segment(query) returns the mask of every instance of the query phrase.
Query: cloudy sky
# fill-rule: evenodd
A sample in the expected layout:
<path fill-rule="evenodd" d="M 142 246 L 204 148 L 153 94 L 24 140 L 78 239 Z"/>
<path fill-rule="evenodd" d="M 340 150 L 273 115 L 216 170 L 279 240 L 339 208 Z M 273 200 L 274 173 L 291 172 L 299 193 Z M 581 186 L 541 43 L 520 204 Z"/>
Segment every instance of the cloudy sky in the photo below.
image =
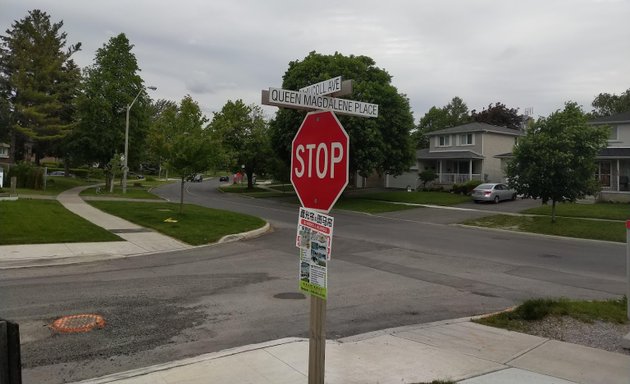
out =
<path fill-rule="evenodd" d="M 393 86 L 409 97 L 416 122 L 433 106 L 444 106 L 455 96 L 461 97 L 471 109 L 480 109 L 499 100 L 511 108 L 533 108 L 533 116 L 548 115 L 569 100 L 577 101 L 589 112 L 593 98 L 600 92 L 620 93 L 630 88 L 630 0 L 435 0 L 431 1 L 411 0 L 309 1 L 289 0 L 0 0 L 0 28 L 3 34 L 13 22 L 26 16 L 28 10 L 41 9 L 51 15 L 53 21 L 63 20 L 69 43 L 82 42 L 82 50 L 73 57 L 82 68 L 93 63 L 95 51 L 116 34 L 125 33 L 132 43 L 146 84 L 159 87 L 151 96 L 179 101 L 188 93 L 197 101 L 209 117 L 229 100 L 243 99 L 247 103 L 260 103 L 261 89 L 280 86 L 289 62 L 302 59 L 311 51 L 369 56 L 393 77 Z M 276 110 L 272 107 L 264 107 L 270 117 Z"/>

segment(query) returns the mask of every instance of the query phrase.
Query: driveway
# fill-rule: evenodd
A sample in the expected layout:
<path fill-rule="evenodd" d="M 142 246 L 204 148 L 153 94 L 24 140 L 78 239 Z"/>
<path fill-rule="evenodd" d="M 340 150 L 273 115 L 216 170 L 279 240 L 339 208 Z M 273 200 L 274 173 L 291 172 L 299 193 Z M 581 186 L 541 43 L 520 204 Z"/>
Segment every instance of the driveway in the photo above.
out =
<path fill-rule="evenodd" d="M 524 198 L 525 199 L 518 198 L 513 201 L 507 200 L 496 204 L 492 202 L 484 202 L 480 203 L 468 202 L 460 204 L 455 207 L 459 208 L 474 209 L 483 211 L 487 211 L 495 213 L 505 212 L 512 213 L 518 213 L 526 209 L 538 207 L 542 205 L 542 200 L 538 199 Z"/>

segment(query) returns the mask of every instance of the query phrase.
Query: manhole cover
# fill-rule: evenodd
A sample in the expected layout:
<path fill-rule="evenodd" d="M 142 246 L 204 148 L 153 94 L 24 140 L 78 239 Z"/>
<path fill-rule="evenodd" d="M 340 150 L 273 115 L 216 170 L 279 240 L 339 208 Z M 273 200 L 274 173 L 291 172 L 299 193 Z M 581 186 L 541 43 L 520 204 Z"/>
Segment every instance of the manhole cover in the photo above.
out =
<path fill-rule="evenodd" d="M 286 292 L 284 293 L 280 293 L 273 296 L 274 298 L 281 299 L 296 299 L 294 300 L 301 299 L 305 299 L 306 297 L 302 293 L 290 292 Z"/>
<path fill-rule="evenodd" d="M 79 314 L 75 315 L 71 315 L 62 317 L 54 321 L 51 326 L 52 329 L 58 332 L 65 333 L 75 333 L 88 332 L 95 328 L 103 328 L 105 325 L 105 321 L 102 316 L 94 314 Z"/>

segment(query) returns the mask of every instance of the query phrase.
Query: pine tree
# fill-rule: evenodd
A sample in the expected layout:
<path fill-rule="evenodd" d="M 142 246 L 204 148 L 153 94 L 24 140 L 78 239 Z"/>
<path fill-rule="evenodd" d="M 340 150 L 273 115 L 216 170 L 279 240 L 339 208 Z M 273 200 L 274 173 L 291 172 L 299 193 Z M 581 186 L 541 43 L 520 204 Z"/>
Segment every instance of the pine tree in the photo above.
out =
<path fill-rule="evenodd" d="M 7 30 L 7 35 L 0 36 L 0 96 L 9 103 L 9 133 L 12 143 L 12 150 L 18 150 L 16 158 L 20 158 L 25 155 L 22 151 L 24 143 L 30 144 L 38 163 L 40 158 L 53 151 L 53 146 L 59 143 L 72 129 L 74 119 L 72 105 L 80 79 L 79 69 L 70 58 L 80 47 L 80 43 L 66 47 L 67 34 L 61 31 L 63 21 L 52 23 L 48 14 L 36 9 L 29 12 L 24 19 L 14 22 L 11 29 Z"/>

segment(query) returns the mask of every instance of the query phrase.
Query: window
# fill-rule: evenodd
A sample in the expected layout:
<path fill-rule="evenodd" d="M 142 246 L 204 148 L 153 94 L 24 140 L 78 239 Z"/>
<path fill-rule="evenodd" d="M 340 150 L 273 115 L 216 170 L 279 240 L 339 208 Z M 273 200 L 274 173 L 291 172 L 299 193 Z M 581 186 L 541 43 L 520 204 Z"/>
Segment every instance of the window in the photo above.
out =
<path fill-rule="evenodd" d="M 0 146 L 0 158 L 8 158 L 9 156 L 9 148 L 4 146 Z"/>
<path fill-rule="evenodd" d="M 610 141 L 614 141 L 618 140 L 618 127 L 616 126 L 610 126 L 609 129 L 610 129 L 609 134 L 608 140 Z"/>
<path fill-rule="evenodd" d="M 611 169 L 612 169 L 610 161 L 600 161 L 597 165 L 596 176 L 596 180 L 600 183 L 602 187 L 611 187 Z"/>
<path fill-rule="evenodd" d="M 472 133 L 468 133 L 466 134 L 460 134 L 459 137 L 459 145 L 473 145 L 473 135 Z"/>
<path fill-rule="evenodd" d="M 443 136 L 438 136 L 437 141 L 437 146 L 439 147 L 443 147 L 450 146 L 450 136 L 448 135 L 441 135 Z"/>

